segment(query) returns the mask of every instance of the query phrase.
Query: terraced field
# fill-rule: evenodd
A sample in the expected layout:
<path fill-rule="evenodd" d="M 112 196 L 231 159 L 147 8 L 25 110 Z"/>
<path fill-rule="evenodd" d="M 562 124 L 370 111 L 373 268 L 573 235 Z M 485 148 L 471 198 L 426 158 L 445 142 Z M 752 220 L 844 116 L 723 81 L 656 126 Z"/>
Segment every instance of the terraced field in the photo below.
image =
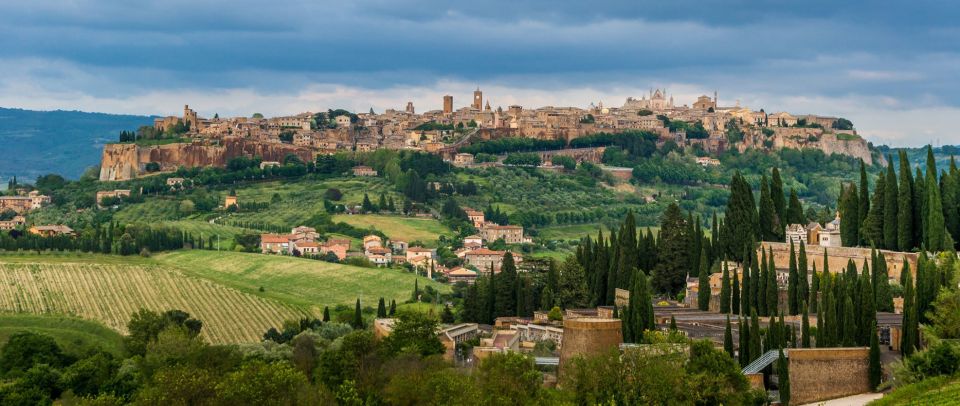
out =
<path fill-rule="evenodd" d="M 142 308 L 160 311 L 171 309 L 181 309 L 204 321 L 203 336 L 211 343 L 237 343 L 258 341 L 264 331 L 271 327 L 279 327 L 284 320 L 298 318 L 308 314 L 304 308 L 238 291 L 207 280 L 187 276 L 173 268 L 134 262 L 130 264 L 58 262 L 54 263 L 17 261 L 13 262 L 0 262 L 0 312 L 42 314 L 65 314 L 102 322 L 107 326 L 122 333 L 132 313 Z"/>

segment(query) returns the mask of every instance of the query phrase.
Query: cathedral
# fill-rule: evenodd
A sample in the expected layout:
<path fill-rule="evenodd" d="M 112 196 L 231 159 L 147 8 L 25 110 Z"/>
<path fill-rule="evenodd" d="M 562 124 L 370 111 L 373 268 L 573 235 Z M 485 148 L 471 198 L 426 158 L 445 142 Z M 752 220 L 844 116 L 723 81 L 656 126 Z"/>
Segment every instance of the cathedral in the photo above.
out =
<path fill-rule="evenodd" d="M 656 89 L 650 91 L 649 98 L 646 96 L 642 96 L 641 99 L 636 99 L 632 97 L 629 97 L 623 107 L 623 109 L 637 110 L 646 109 L 655 111 L 673 108 L 673 96 L 667 97 L 665 89 Z"/>

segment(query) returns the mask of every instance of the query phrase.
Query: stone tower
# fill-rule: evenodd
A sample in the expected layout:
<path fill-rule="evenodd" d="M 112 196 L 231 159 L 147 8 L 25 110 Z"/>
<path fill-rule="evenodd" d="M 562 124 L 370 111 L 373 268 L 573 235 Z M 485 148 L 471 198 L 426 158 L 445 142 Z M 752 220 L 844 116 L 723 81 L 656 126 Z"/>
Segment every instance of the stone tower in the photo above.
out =
<path fill-rule="evenodd" d="M 447 95 L 443 96 L 443 113 L 446 114 L 451 114 L 453 111 L 453 97 L 450 95 Z"/>
<path fill-rule="evenodd" d="M 410 114 L 415 114 L 415 110 L 412 101 L 408 101 L 405 111 Z"/>
<path fill-rule="evenodd" d="M 477 110 L 482 110 L 483 106 L 483 99 L 482 92 L 478 87 L 473 93 L 473 100 L 472 107 Z"/>

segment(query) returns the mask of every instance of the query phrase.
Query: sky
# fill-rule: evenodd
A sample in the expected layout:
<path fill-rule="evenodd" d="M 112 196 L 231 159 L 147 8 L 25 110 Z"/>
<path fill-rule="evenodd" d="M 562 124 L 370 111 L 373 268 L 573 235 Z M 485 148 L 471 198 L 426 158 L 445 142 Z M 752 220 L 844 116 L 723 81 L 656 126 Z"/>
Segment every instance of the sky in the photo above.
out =
<path fill-rule="evenodd" d="M 362 111 L 404 107 L 411 100 L 419 112 L 441 108 L 443 94 L 453 94 L 455 107 L 468 105 L 474 88 L 480 87 L 492 105 L 556 106 L 621 105 L 628 96 L 640 97 L 653 88 L 666 88 L 678 104 L 692 104 L 698 95 L 718 92 L 721 106 L 739 104 L 759 110 L 848 117 L 870 142 L 895 146 L 960 144 L 953 118 L 960 117 L 960 40 L 960 1 L 740 1 L 736 0 L 606 1 L 443 1 L 357 0 L 334 2 L 310 0 L 176 0 L 152 1 L 70 0 L 0 1 L 0 106 L 43 110 L 60 109 L 133 114 L 179 114 L 187 103 L 203 116 L 264 114 L 269 116 L 339 108 Z"/>

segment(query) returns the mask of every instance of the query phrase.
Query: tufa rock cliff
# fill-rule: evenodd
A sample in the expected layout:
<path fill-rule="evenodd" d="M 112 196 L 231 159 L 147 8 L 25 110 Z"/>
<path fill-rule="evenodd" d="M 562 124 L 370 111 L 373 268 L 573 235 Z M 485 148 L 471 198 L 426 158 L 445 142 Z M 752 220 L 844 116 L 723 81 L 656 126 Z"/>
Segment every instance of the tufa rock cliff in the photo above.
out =
<path fill-rule="evenodd" d="M 189 167 L 203 167 L 207 166 L 224 167 L 230 159 L 241 156 L 259 156 L 265 161 L 275 161 L 282 162 L 287 155 L 294 154 L 306 163 L 313 159 L 313 152 L 307 148 L 278 143 L 268 143 L 237 138 L 227 138 L 214 145 L 208 145 L 200 143 L 183 143 L 154 146 L 139 146 L 132 144 L 108 144 L 104 148 L 101 164 L 100 181 L 119 181 L 132 179 L 144 172 L 144 168 L 147 163 L 154 162 L 158 163 L 162 170 L 174 170 L 180 166 Z"/>
<path fill-rule="evenodd" d="M 768 136 L 764 135 L 759 132 L 747 135 L 739 147 L 741 152 L 748 148 L 772 149 L 777 150 L 785 148 L 800 149 L 819 149 L 827 155 L 840 154 L 862 159 L 868 166 L 877 163 L 882 165 L 886 163 L 881 154 L 875 163 L 874 158 L 866 140 L 854 134 L 839 134 L 831 132 L 825 132 L 820 128 L 774 127 L 774 135 Z"/>

